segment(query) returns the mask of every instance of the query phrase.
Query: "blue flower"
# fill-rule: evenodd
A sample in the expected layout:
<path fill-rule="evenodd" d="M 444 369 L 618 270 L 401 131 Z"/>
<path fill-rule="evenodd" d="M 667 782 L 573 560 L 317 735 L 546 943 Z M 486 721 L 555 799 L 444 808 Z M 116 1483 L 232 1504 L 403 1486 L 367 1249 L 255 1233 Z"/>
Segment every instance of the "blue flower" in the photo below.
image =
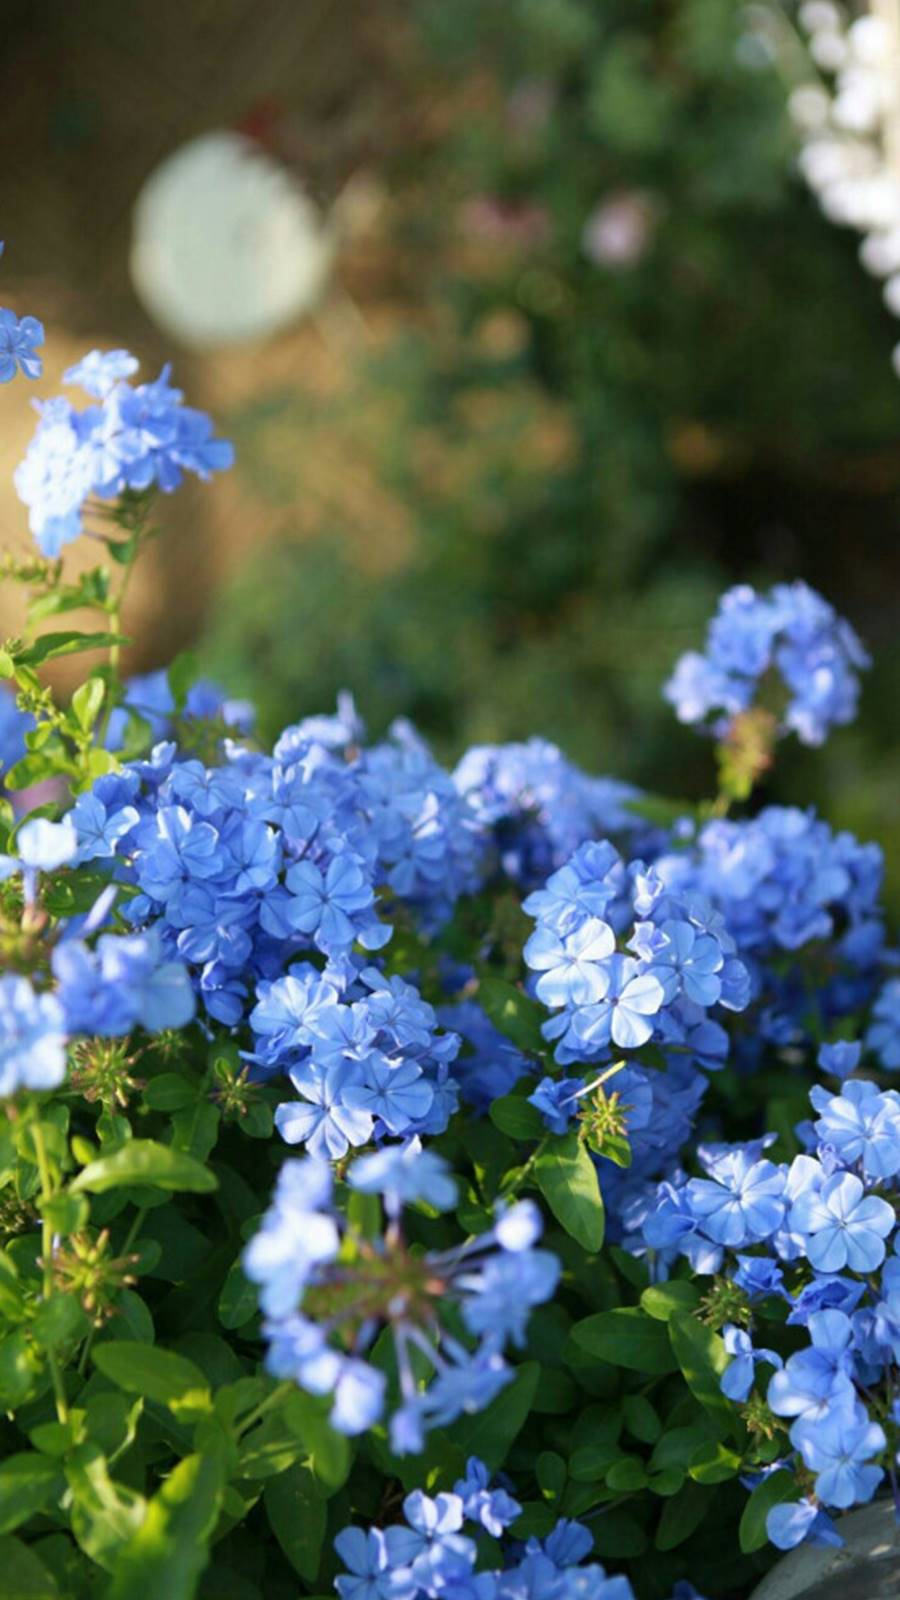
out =
<path fill-rule="evenodd" d="M 843 1079 L 849 1077 L 856 1069 L 859 1063 L 863 1047 L 857 1042 L 838 1041 L 824 1044 L 820 1047 L 816 1061 L 823 1071 Z"/>
<path fill-rule="evenodd" d="M 767 1515 L 766 1529 L 769 1540 L 778 1549 L 789 1550 L 806 1541 L 812 1544 L 841 1546 L 843 1541 L 827 1514 L 810 1499 L 783 1502 L 770 1509 Z"/>
<path fill-rule="evenodd" d="M 845 1083 L 839 1095 L 830 1095 L 823 1088 L 814 1088 L 809 1095 L 814 1108 L 820 1112 L 820 1118 L 815 1124 L 815 1131 L 821 1143 L 835 1152 L 844 1166 L 860 1164 L 867 1179 L 884 1179 L 900 1172 L 900 1097 L 893 1091 L 882 1094 L 874 1083 L 853 1079 Z"/>
<path fill-rule="evenodd" d="M 64 1080 L 66 1064 L 64 1015 L 58 1000 L 51 994 L 37 994 L 26 976 L 0 975 L 0 1097 L 11 1096 L 21 1089 L 44 1090 L 57 1087 Z"/>
<path fill-rule="evenodd" d="M 351 1186 L 364 1193 L 378 1193 L 384 1196 L 388 1212 L 396 1214 L 402 1205 L 422 1201 L 441 1211 L 449 1210 L 455 1205 L 458 1195 L 457 1185 L 445 1160 L 434 1152 L 423 1149 L 419 1137 L 413 1137 L 404 1145 L 387 1147 L 371 1155 L 358 1158 L 350 1170 L 347 1180 Z"/>
<path fill-rule="evenodd" d="M 824 1504 L 842 1509 L 871 1500 L 884 1475 L 882 1468 L 868 1463 L 886 1447 L 886 1437 L 880 1425 L 869 1420 L 865 1413 L 856 1419 L 838 1409 L 821 1418 L 800 1420 L 792 1429 L 791 1440 L 799 1450 L 807 1468 L 816 1473 L 815 1493 Z"/>
<path fill-rule="evenodd" d="M 738 1149 L 719 1162 L 714 1180 L 693 1179 L 687 1184 L 686 1199 L 690 1213 L 696 1218 L 705 1234 L 716 1243 L 737 1247 L 766 1240 L 778 1228 L 785 1214 L 784 1174 L 768 1160 L 754 1160 L 752 1153 Z"/>
<path fill-rule="evenodd" d="M 859 1273 L 873 1272 L 885 1257 L 885 1239 L 895 1226 L 895 1211 L 886 1201 L 875 1195 L 865 1195 L 862 1181 L 852 1173 L 839 1172 L 825 1180 L 819 1191 L 807 1191 L 794 1200 L 789 1214 L 789 1227 L 803 1237 L 806 1255 L 815 1270 L 828 1273 L 839 1272 L 846 1266 Z"/>
<path fill-rule="evenodd" d="M 301 1102 L 285 1102 L 276 1107 L 275 1126 L 288 1144 L 304 1143 L 312 1156 L 325 1160 L 337 1160 L 346 1155 L 348 1147 L 365 1145 L 373 1135 L 373 1116 L 366 1110 L 358 1109 L 347 1103 L 346 1092 L 354 1081 L 347 1069 L 336 1066 L 327 1069 L 313 1062 L 307 1062 L 288 1072 L 291 1082 L 303 1098 Z M 361 1082 L 361 1071 L 357 1068 L 355 1082 Z"/>
<path fill-rule="evenodd" d="M 342 1600 L 412 1600 L 419 1591 L 419 1584 L 407 1570 L 399 1566 L 396 1559 L 397 1544 L 404 1530 L 390 1527 L 385 1533 L 375 1527 L 366 1533 L 356 1527 L 347 1527 L 334 1541 L 335 1549 L 342 1562 L 350 1571 L 335 1578 L 335 1586 Z"/>
<path fill-rule="evenodd" d="M 31 316 L 19 317 L 12 311 L 6 308 L 0 308 L 0 383 L 9 383 L 20 370 L 28 379 L 38 379 L 43 371 L 43 360 L 37 353 L 37 347 L 43 343 L 45 338 L 44 328 L 40 321 Z"/>
<path fill-rule="evenodd" d="M 490 1473 L 484 1463 L 477 1457 L 471 1457 L 467 1460 L 465 1478 L 456 1482 L 453 1492 L 462 1498 L 466 1519 L 479 1524 L 494 1538 L 500 1538 L 505 1531 L 521 1514 L 521 1505 L 502 1488 L 490 1488 Z"/>
<path fill-rule="evenodd" d="M 527 965 L 540 974 L 535 987 L 538 998 L 552 1008 L 587 1005 L 600 999 L 608 990 L 608 961 L 615 949 L 615 937 L 612 929 L 607 923 L 591 917 L 569 933 L 559 936 L 546 926 L 539 926 L 525 946 L 524 957 Z"/>
<path fill-rule="evenodd" d="M 854 1405 L 855 1393 L 851 1379 L 852 1369 L 851 1341 L 852 1327 L 849 1317 L 839 1310 L 821 1310 L 809 1316 L 811 1346 L 790 1356 L 783 1369 L 773 1375 L 768 1388 L 768 1404 L 777 1415 L 818 1419 L 834 1411 L 845 1411 Z"/>
<path fill-rule="evenodd" d="M 779 1369 L 782 1365 L 781 1357 L 774 1351 L 763 1348 L 755 1349 L 749 1334 L 733 1324 L 725 1324 L 721 1332 L 725 1348 L 732 1359 L 722 1375 L 720 1385 L 723 1392 L 729 1399 L 739 1402 L 746 1401 L 753 1386 L 755 1373 L 755 1363 L 765 1363 Z"/>

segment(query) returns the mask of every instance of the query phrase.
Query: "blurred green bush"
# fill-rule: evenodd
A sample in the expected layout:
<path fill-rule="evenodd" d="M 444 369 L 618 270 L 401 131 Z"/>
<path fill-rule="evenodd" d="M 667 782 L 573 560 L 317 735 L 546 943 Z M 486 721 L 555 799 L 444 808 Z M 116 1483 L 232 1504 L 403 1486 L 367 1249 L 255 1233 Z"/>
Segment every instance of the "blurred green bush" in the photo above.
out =
<path fill-rule="evenodd" d="M 805 576 L 857 624 L 877 658 L 860 725 L 801 775 L 807 793 L 828 787 L 832 813 L 866 834 L 896 831 L 897 757 L 883 748 L 900 674 L 896 632 L 900 479 L 900 388 L 889 363 L 896 328 L 857 261 L 854 240 L 823 221 L 792 169 L 794 145 L 778 73 L 760 56 L 734 0 L 463 0 L 418 0 L 413 101 L 441 110 L 389 175 L 396 224 L 393 246 L 415 291 L 417 314 L 391 344 L 360 364 L 353 395 L 323 402 L 289 391 L 229 421 L 244 460 L 258 460 L 273 420 L 309 450 L 346 421 L 347 408 L 389 408 L 391 422 L 372 446 L 378 483 L 402 508 L 413 535 L 406 556 L 380 570 L 358 560 L 359 543 L 379 547 L 378 505 L 323 516 L 317 536 L 275 540 L 233 586 L 203 647 L 208 669 L 258 700 L 268 729 L 332 701 L 339 686 L 352 686 L 373 731 L 407 713 L 449 754 L 469 742 L 546 734 L 587 766 L 699 794 L 708 783 L 708 752 L 674 725 L 657 692 L 662 672 L 699 633 L 723 583 Z M 274 515 L 305 496 L 302 476 L 285 453 L 267 477 Z M 777 778 L 782 795 L 794 788 L 789 764 Z"/>

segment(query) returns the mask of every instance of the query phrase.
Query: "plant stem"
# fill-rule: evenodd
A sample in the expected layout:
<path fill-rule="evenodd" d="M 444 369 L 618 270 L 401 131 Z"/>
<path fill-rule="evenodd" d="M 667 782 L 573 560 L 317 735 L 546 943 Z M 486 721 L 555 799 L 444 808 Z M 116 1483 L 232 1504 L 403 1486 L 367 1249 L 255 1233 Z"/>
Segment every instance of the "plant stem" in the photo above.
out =
<path fill-rule="evenodd" d="M 238 1433 L 240 1437 L 251 1428 L 278 1403 L 294 1392 L 296 1385 L 290 1380 L 285 1380 L 277 1385 L 275 1389 L 261 1402 L 251 1410 L 239 1425 Z"/>
<path fill-rule="evenodd" d="M 41 1185 L 43 1298 L 46 1303 L 53 1297 L 53 1240 L 52 1227 L 46 1216 L 46 1209 L 52 1197 L 53 1190 L 48 1159 L 41 1126 L 37 1121 L 32 1130 Z M 68 1408 L 61 1370 L 52 1349 L 47 1349 L 47 1356 L 54 1392 L 58 1420 L 64 1424 L 68 1421 Z"/>

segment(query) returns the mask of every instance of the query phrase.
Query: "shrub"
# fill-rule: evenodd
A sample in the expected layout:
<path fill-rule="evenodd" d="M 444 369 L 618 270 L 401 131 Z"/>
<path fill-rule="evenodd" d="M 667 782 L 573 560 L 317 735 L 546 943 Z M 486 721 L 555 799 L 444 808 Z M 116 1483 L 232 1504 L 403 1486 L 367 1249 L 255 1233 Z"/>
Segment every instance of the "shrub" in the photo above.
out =
<path fill-rule="evenodd" d="M 876 1072 L 898 1065 L 896 979 L 886 983 L 880 852 L 795 807 L 732 815 L 787 737 L 816 744 L 853 714 L 865 652 L 847 623 L 803 583 L 727 594 L 701 654 L 681 660 L 667 690 L 684 722 L 711 721 L 721 772 L 717 799 L 694 809 L 576 769 L 548 742 L 474 748 L 448 773 L 407 723 L 368 747 L 352 701 L 285 728 L 270 753 L 253 742 L 251 709 L 191 680 L 186 665 L 121 684 L 121 596 L 152 527 L 156 492 L 228 464 L 229 448 L 167 382 L 132 386 L 130 357 L 94 353 L 68 375 L 92 396 L 86 411 L 49 401 L 18 480 L 43 557 L 9 564 L 30 592 L 28 633 L 0 654 L 19 701 L 5 716 L 0 1005 L 0 1402 L 0 1546 L 7 1593 L 68 1597 L 321 1596 L 334 1584 L 345 1600 L 605 1600 L 747 1594 L 768 1536 L 783 1545 L 827 1527 L 821 1509 L 870 1498 L 895 1450 L 889 1385 L 896 1356 L 891 1186 L 900 1168 L 900 1100 L 861 1078 L 813 1095 L 817 1124 L 803 1122 L 813 1063 L 844 1078 L 863 1057 Z M 77 651 L 103 657 L 64 707 L 40 681 L 44 662 Z M 67 583 L 58 552 L 91 524 L 111 562 Z M 97 632 L 38 631 L 47 621 L 88 605 L 100 614 Z M 756 1363 L 776 1369 L 766 1398 L 753 1384 Z M 752 1345 L 758 1317 L 773 1348 Z"/>

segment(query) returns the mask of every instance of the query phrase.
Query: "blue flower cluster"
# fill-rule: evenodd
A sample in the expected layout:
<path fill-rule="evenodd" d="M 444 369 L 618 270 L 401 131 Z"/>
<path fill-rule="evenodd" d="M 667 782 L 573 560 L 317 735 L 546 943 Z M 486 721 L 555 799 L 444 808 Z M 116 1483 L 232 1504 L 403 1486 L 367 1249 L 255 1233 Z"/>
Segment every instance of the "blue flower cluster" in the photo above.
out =
<path fill-rule="evenodd" d="M 753 1060 L 765 1045 L 799 1042 L 808 1034 L 811 1016 L 817 1012 L 819 1028 L 826 1030 L 870 1000 L 877 985 L 886 942 L 880 899 L 883 877 L 883 856 L 877 844 L 862 844 L 847 832 L 836 833 L 812 811 L 771 805 L 750 819 L 716 819 L 704 825 L 692 847 L 670 850 L 656 858 L 655 870 L 673 892 L 705 896 L 722 917 L 750 974 L 754 1007 L 754 1037 L 740 1042 L 743 1057 Z"/>
<path fill-rule="evenodd" d="M 127 381 L 137 369 L 137 362 L 126 351 L 93 352 L 66 372 L 64 381 L 85 391 L 95 402 L 80 411 L 62 396 L 37 404 L 41 421 L 14 478 L 17 492 L 29 509 L 30 528 L 44 556 L 54 558 L 82 532 L 84 505 L 91 495 L 105 501 L 114 500 L 126 490 L 146 490 L 153 485 L 168 493 L 178 487 L 186 470 L 203 479 L 232 465 L 233 451 L 229 442 L 214 437 L 210 419 L 198 410 L 184 406 L 182 393 L 171 386 L 168 366 L 154 382 L 134 386 Z"/>
<path fill-rule="evenodd" d="M 561 1270 L 555 1256 L 534 1247 L 542 1227 L 538 1209 L 526 1200 L 500 1213 L 490 1231 L 444 1253 L 410 1250 L 402 1229 L 402 1208 L 422 1201 L 437 1210 L 448 1210 L 456 1203 L 457 1189 L 446 1162 L 415 1139 L 357 1159 L 346 1179 L 357 1192 L 382 1196 L 388 1224 L 381 1236 L 360 1238 L 336 1208 L 332 1168 L 311 1156 L 282 1166 L 272 1205 L 243 1255 L 244 1272 L 259 1287 L 269 1371 L 316 1394 L 332 1396 L 331 1424 L 351 1436 L 372 1427 L 385 1412 L 387 1376 L 366 1357 L 382 1327 L 391 1329 L 401 1402 L 389 1419 L 391 1446 L 397 1454 L 422 1451 L 425 1432 L 487 1405 L 514 1376 L 502 1353 L 507 1343 L 523 1344 L 530 1308 L 551 1299 Z M 423 1370 L 429 1375 L 425 1388 L 419 1384 Z"/>
<path fill-rule="evenodd" d="M 508 878 L 526 888 L 539 886 L 555 868 L 561 867 L 578 846 L 588 840 L 611 835 L 628 838 L 636 848 L 644 849 L 645 824 L 631 807 L 641 799 L 640 791 L 631 785 L 611 778 L 589 776 L 572 764 L 553 743 L 535 737 L 525 743 L 473 747 L 462 757 L 453 774 L 457 789 L 470 800 L 479 819 L 491 832 L 499 865 Z"/>
<path fill-rule="evenodd" d="M 616 1051 L 636 1050 L 653 1040 L 707 1066 L 722 1065 L 728 1047 L 723 1030 L 708 1014 L 717 1007 L 741 1011 L 749 1001 L 749 978 L 722 916 L 701 895 L 670 888 L 655 870 L 639 860 L 626 865 L 610 842 L 586 843 L 523 904 L 538 925 L 524 947 L 524 961 L 536 976 L 534 994 L 556 1014 L 542 1028 L 546 1039 L 556 1041 L 555 1055 L 560 1064 L 609 1060 Z"/>
<path fill-rule="evenodd" d="M 295 964 L 284 977 L 260 985 L 258 1000 L 249 1020 L 257 1042 L 253 1060 L 258 1069 L 285 1073 L 301 1099 L 279 1105 L 274 1121 L 283 1138 L 290 1144 L 302 1143 L 311 1154 L 325 1160 L 342 1158 L 349 1148 L 392 1137 L 443 1133 L 458 1103 L 458 1087 L 449 1071 L 460 1046 L 458 1035 L 438 1031 L 437 1015 L 412 984 L 348 957 L 341 961 L 330 961 L 321 972 L 309 962 Z"/>
<path fill-rule="evenodd" d="M 134 928 L 155 929 L 166 957 L 188 962 L 208 1015 L 230 1027 L 240 1021 L 256 1000 L 254 1030 L 268 1038 L 283 990 L 270 988 L 301 956 L 325 960 L 343 995 L 359 970 L 347 961 L 354 944 L 375 952 L 390 939 L 392 928 L 378 914 L 402 901 L 426 928 L 445 920 L 459 895 L 479 886 L 485 839 L 470 807 L 420 742 L 401 726 L 389 740 L 363 751 L 357 743 L 359 727 L 346 706 L 337 717 L 314 717 L 283 732 L 270 756 L 226 739 L 219 765 L 181 758 L 174 742 L 162 740 L 149 757 L 99 779 L 71 812 L 79 843 L 79 861 L 110 860 L 117 879 L 138 891 L 126 907 Z M 133 708 L 167 731 L 173 708 L 165 687 L 154 678 L 132 685 Z M 268 1068 L 296 1065 L 297 1037 L 293 1062 L 270 1043 L 259 1051 L 260 1063 Z M 235 727 L 246 724 L 240 709 L 226 704 L 219 713 Z"/>
<path fill-rule="evenodd" d="M 456 1482 L 452 1491 L 430 1496 L 416 1489 L 403 1500 L 403 1520 L 384 1529 L 348 1527 L 337 1536 L 334 1546 L 346 1570 L 335 1579 L 340 1600 L 474 1600 L 634 1600 L 634 1591 L 625 1576 L 610 1576 L 595 1561 L 584 1564 L 594 1548 L 590 1531 L 578 1522 L 562 1518 L 546 1538 L 517 1541 L 505 1537 L 521 1513 L 521 1507 L 503 1487 L 491 1488 L 490 1474 L 481 1459 L 469 1457 L 465 1477 Z M 484 1532 L 503 1543 L 503 1568 L 476 1568 L 479 1552 L 477 1540 Z M 689 1584 L 679 1583 L 672 1600 L 703 1600 Z"/>
<path fill-rule="evenodd" d="M 703 1177 L 677 1177 L 660 1185 L 643 1223 L 643 1239 L 658 1276 L 665 1276 L 683 1255 L 695 1274 L 721 1274 L 744 1297 L 746 1327 L 725 1325 L 725 1348 L 732 1358 L 721 1379 L 724 1392 L 739 1404 L 748 1401 L 761 1366 L 768 1407 L 789 1431 L 788 1453 L 775 1463 L 813 1477 L 813 1496 L 776 1506 L 768 1515 L 769 1538 L 784 1549 L 808 1537 L 832 1536 L 822 1508 L 842 1509 L 871 1500 L 896 1452 L 900 1412 L 893 1399 L 900 1350 L 900 1257 L 896 1252 L 897 1207 L 900 1200 L 900 1095 L 863 1079 L 847 1078 L 835 1092 L 819 1085 L 810 1094 L 816 1120 L 797 1129 L 809 1147 L 789 1163 L 774 1163 L 764 1153 L 773 1136 L 740 1145 L 699 1148 Z M 775 1331 L 785 1321 L 805 1330 L 806 1343 L 787 1356 L 754 1344 L 755 1321 L 769 1319 Z M 821 1055 L 823 1067 L 846 1064 L 826 1046 Z"/>
<path fill-rule="evenodd" d="M 43 1090 L 58 1086 L 65 1077 L 67 1040 L 82 1034 L 120 1036 L 140 1027 L 152 1033 L 189 1024 L 197 1006 L 187 970 L 181 962 L 165 960 L 154 932 L 124 937 L 101 933 L 92 946 L 89 941 L 106 922 L 116 891 L 108 886 L 87 915 L 58 925 L 48 952 L 54 988 L 46 990 L 24 975 L 0 978 L 0 1097 L 22 1089 Z M 21 878 L 23 904 L 27 910 L 37 901 L 41 877 L 77 860 L 78 839 L 70 816 L 57 824 L 39 816 L 24 823 L 18 831 L 15 856 L 0 856 L 0 881 Z"/>
<path fill-rule="evenodd" d="M 709 727 L 720 738 L 725 736 L 733 719 L 751 708 L 761 686 L 766 707 L 778 716 L 781 732 L 795 732 L 806 745 L 821 745 L 831 728 L 854 720 L 859 690 L 858 671 L 869 666 L 869 658 L 852 627 L 817 593 L 803 582 L 775 585 L 768 595 L 759 595 L 750 585 L 738 585 L 724 594 L 709 628 L 705 653 L 690 651 L 681 657 L 664 691 L 681 722 Z"/>

